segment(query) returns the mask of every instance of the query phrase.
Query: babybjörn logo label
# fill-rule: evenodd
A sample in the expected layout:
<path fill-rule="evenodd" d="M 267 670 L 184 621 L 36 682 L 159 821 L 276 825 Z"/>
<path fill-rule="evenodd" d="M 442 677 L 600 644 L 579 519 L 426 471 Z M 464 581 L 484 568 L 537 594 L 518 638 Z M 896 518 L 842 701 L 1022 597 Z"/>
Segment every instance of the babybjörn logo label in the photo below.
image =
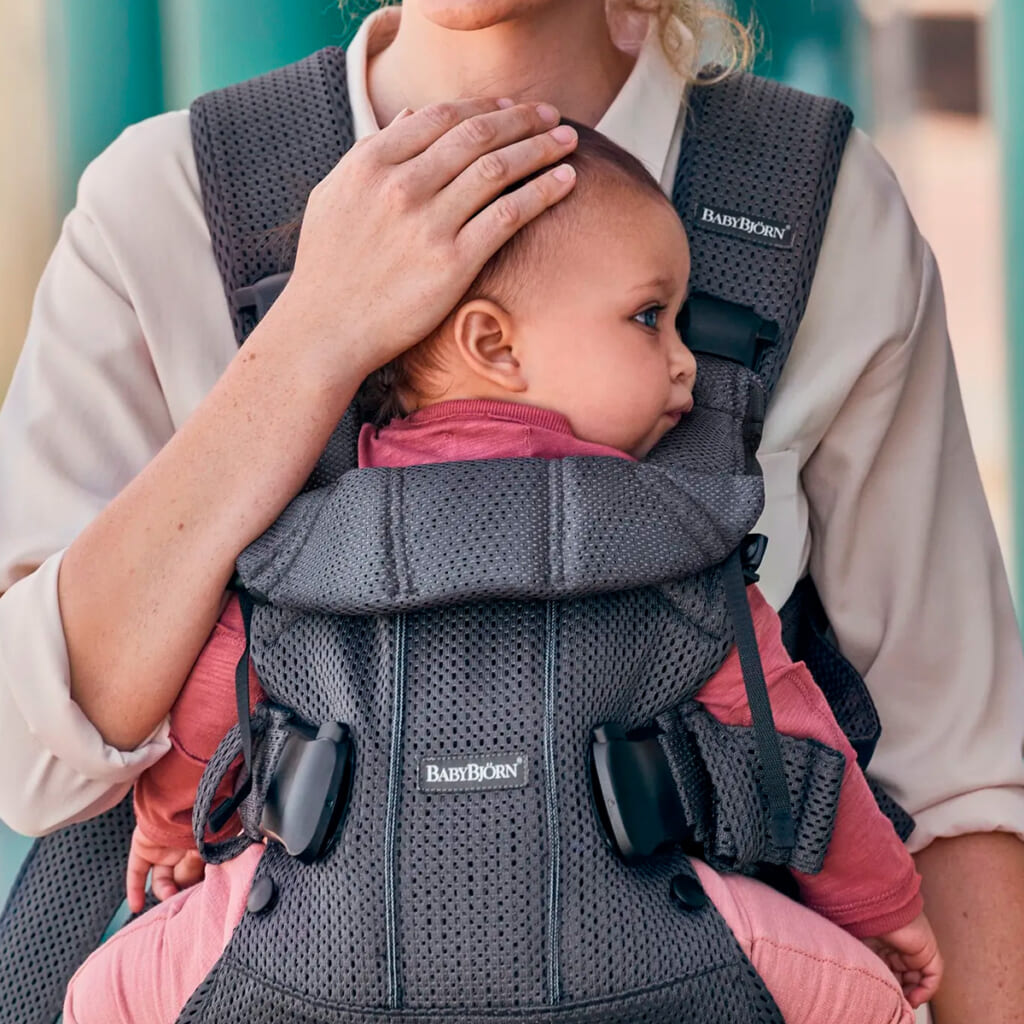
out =
<path fill-rule="evenodd" d="M 741 213 L 714 208 L 698 203 L 695 208 L 694 227 L 713 231 L 738 237 L 751 242 L 781 248 L 793 248 L 793 229 L 791 224 L 783 224 Z"/>
<path fill-rule="evenodd" d="M 421 758 L 416 785 L 420 791 L 445 793 L 470 791 L 521 788 L 527 785 L 527 756 L 524 752 L 503 753 L 437 758 Z"/>

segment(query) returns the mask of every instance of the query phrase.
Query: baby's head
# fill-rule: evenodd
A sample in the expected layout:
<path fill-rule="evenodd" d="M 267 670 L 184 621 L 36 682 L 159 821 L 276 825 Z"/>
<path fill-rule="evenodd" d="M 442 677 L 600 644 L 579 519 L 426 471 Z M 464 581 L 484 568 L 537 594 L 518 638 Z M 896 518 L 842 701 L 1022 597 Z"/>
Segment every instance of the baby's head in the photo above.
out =
<path fill-rule="evenodd" d="M 577 125 L 580 145 L 568 160 L 577 170 L 577 183 L 569 196 L 519 231 L 486 265 L 447 319 L 430 336 L 371 377 L 365 390 L 369 412 L 378 423 L 448 399 L 493 399 L 519 402 L 563 413 L 577 438 L 617 448 L 641 459 L 691 406 L 696 362 L 677 334 L 676 319 L 686 296 L 690 264 L 687 236 L 674 208 L 639 161 L 595 131 Z"/>

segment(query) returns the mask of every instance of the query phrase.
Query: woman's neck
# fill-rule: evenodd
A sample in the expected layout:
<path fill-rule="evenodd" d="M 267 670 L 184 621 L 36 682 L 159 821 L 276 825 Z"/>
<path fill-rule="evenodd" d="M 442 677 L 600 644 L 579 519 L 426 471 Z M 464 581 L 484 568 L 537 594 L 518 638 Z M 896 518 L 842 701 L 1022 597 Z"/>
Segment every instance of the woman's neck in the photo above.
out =
<path fill-rule="evenodd" d="M 370 100 L 381 126 L 388 123 L 405 106 L 416 109 L 431 103 L 469 96 L 507 96 L 520 101 L 543 100 L 555 105 L 564 116 L 594 126 L 627 79 L 635 59 L 616 48 L 609 33 L 603 4 L 594 0 L 548 0 L 508 20 L 480 28 L 447 29 L 423 16 L 416 0 L 406 0 L 396 32 L 382 25 L 382 35 L 369 43 L 368 82 Z"/>

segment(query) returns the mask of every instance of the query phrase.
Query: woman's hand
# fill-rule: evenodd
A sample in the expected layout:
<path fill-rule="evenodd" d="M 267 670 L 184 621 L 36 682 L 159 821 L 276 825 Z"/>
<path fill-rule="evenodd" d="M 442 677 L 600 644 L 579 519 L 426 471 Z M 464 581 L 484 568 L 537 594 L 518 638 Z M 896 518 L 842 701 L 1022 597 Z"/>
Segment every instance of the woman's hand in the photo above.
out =
<path fill-rule="evenodd" d="M 473 99 L 433 105 L 416 112 L 403 111 L 382 131 L 357 143 L 310 194 L 302 226 L 293 276 L 268 317 L 285 317 L 307 346 L 320 346 L 328 381 L 336 375 L 351 376 L 354 364 L 365 376 L 429 334 L 447 315 L 490 256 L 522 226 L 569 193 L 576 179 L 572 167 L 557 166 L 507 195 L 500 195 L 509 185 L 569 154 L 577 144 L 574 130 L 558 125 L 559 113 L 547 104 L 512 105 L 508 100 Z"/>

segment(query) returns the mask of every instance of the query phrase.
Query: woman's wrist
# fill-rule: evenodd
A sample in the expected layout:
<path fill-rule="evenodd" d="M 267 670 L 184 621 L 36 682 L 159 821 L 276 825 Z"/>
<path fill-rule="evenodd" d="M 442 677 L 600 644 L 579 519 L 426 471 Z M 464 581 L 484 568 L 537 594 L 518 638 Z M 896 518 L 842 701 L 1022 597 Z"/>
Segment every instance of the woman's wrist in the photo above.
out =
<path fill-rule="evenodd" d="M 309 299 L 300 281 L 292 281 L 285 289 L 243 346 L 242 353 L 255 351 L 266 352 L 273 358 L 280 358 L 300 388 L 330 400 L 336 420 L 340 419 L 362 382 L 381 365 L 381 339 L 369 331 L 357 328 L 358 316 L 324 318 L 321 305 Z"/>

